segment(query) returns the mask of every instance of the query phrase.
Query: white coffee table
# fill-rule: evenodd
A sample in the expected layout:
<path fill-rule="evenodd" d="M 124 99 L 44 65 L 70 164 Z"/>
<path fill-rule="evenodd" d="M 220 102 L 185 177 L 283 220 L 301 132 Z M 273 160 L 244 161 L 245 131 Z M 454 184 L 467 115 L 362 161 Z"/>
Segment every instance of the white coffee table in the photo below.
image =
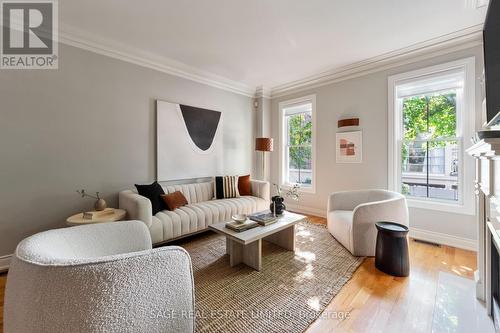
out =
<path fill-rule="evenodd" d="M 285 211 L 283 215 L 279 217 L 277 222 L 267 226 L 259 226 L 243 232 L 237 232 L 225 227 L 226 222 L 222 222 L 215 224 L 209 226 L 209 229 L 226 236 L 226 252 L 230 257 L 230 263 L 231 267 L 241 263 L 260 271 L 262 264 L 262 240 L 268 241 L 288 250 L 295 251 L 295 225 L 299 222 L 305 220 L 306 216 Z"/>

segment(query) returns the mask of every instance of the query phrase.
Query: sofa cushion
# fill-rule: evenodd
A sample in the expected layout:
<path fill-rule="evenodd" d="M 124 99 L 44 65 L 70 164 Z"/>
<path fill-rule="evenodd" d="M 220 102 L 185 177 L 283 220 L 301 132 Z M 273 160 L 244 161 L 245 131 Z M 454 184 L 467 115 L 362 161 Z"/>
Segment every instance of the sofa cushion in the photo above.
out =
<path fill-rule="evenodd" d="M 175 192 L 167 194 L 161 195 L 161 197 L 164 201 L 166 205 L 168 210 L 172 211 L 180 207 L 188 204 L 187 200 L 183 194 L 179 191 L 175 191 Z"/>
<path fill-rule="evenodd" d="M 189 204 L 211 200 L 214 198 L 213 186 L 214 188 L 213 181 L 209 182 L 195 183 L 188 184 L 184 184 L 163 186 L 165 193 L 172 193 L 176 191 L 180 191 L 184 195 L 187 200 Z"/>
<path fill-rule="evenodd" d="M 238 189 L 238 176 L 217 176 L 215 178 L 214 185 L 215 199 L 235 198 L 240 196 Z"/>
<path fill-rule="evenodd" d="M 151 184 L 147 185 L 141 185 L 135 184 L 135 188 L 136 187 L 139 194 L 147 198 L 151 201 L 152 211 L 153 216 L 158 212 L 166 208 L 165 204 L 161 197 L 161 195 L 165 194 L 163 189 L 159 183 L 156 181 Z"/>
<path fill-rule="evenodd" d="M 220 222 L 230 220 L 233 214 L 239 214 L 243 213 L 248 214 L 267 209 L 268 204 L 266 200 L 256 197 L 248 196 L 238 198 L 215 200 L 200 202 L 187 205 L 171 211 L 165 210 L 158 212 L 155 216 L 161 223 L 163 227 L 163 241 L 180 237 L 188 234 L 207 229 L 209 225 Z"/>
<path fill-rule="evenodd" d="M 238 189 L 240 196 L 247 196 L 252 195 L 251 190 L 251 188 L 250 175 L 247 175 L 243 176 L 239 176 L 238 181 Z"/>

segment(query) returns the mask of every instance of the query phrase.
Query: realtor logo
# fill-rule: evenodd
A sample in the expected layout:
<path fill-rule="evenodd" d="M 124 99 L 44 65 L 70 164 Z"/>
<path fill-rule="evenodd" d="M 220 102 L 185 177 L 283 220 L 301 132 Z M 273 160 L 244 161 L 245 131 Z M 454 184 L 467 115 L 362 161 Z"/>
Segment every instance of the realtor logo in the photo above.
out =
<path fill-rule="evenodd" d="M 57 1 L 1 1 L 1 14 L 2 38 L 0 58 L 0 69 L 57 69 L 58 65 L 57 16 Z"/>

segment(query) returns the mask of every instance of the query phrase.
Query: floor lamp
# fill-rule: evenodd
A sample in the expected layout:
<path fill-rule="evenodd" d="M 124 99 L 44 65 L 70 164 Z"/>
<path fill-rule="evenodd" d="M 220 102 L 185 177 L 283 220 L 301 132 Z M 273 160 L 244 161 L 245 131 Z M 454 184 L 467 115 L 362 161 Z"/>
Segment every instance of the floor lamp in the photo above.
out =
<path fill-rule="evenodd" d="M 256 138 L 255 146 L 255 150 L 258 151 L 262 152 L 262 180 L 265 180 L 265 152 L 272 152 L 273 150 L 273 138 Z"/>

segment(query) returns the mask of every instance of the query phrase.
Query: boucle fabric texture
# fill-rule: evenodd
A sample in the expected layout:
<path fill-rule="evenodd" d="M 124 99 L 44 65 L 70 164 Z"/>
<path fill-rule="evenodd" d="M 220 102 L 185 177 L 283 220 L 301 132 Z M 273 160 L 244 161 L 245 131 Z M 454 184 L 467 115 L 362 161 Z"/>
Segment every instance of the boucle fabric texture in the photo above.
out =
<path fill-rule="evenodd" d="M 180 243 L 191 255 L 194 271 L 197 319 L 196 324 L 196 332 L 218 333 L 271 332 L 295 333 L 302 332 L 318 317 L 362 262 L 364 258 L 353 256 L 329 234 L 324 226 L 301 222 L 296 227 L 296 253 L 281 248 L 271 243 L 263 242 L 263 255 L 262 268 L 260 272 L 241 264 L 230 268 L 229 258 L 226 254 L 226 241 L 224 237 L 216 234 L 204 234 L 193 240 Z M 324 315 L 337 315 L 334 313 L 323 313 Z"/>
<path fill-rule="evenodd" d="M 192 332 L 194 328 L 194 316 L 188 316 L 194 312 L 194 296 L 191 259 L 184 249 L 173 246 L 151 249 L 151 240 L 146 225 L 139 221 L 125 221 L 82 226 L 47 231 L 28 238 L 20 243 L 12 260 L 7 280 L 5 299 L 4 330 L 8 333 L 109 332 Z M 189 314 L 182 318 L 181 313 Z"/>

